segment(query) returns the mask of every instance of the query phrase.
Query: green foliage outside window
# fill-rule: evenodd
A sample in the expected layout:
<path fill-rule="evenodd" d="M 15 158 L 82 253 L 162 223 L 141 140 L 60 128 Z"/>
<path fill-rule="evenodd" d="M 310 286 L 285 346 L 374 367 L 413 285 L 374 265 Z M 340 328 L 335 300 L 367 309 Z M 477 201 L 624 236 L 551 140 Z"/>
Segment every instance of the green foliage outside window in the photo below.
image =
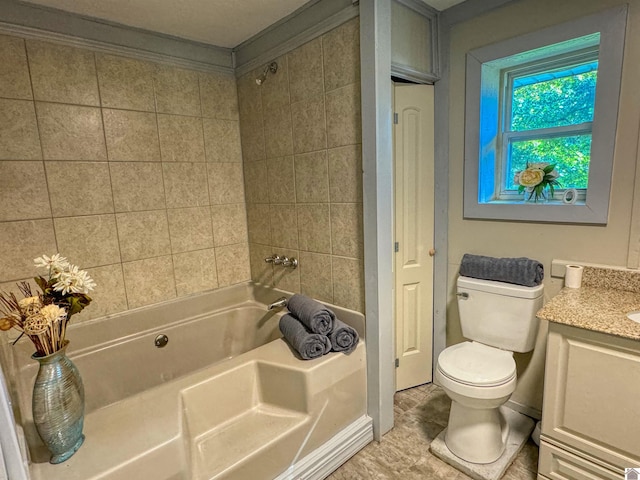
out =
<path fill-rule="evenodd" d="M 593 70 L 573 75 L 569 70 L 567 75 L 547 80 L 537 81 L 535 75 L 516 83 L 513 90 L 510 130 L 518 132 L 576 125 L 593 121 L 597 72 L 597 61 L 591 64 Z M 527 162 L 547 162 L 555 165 L 563 188 L 587 188 L 591 145 L 591 133 L 560 135 L 549 129 L 549 134 L 532 139 L 513 139 L 510 150 L 508 171 L 507 188 L 517 189 L 517 185 L 513 184 L 513 176 L 516 171 L 525 169 Z"/>
<path fill-rule="evenodd" d="M 509 180 L 508 188 L 517 190 L 518 186 L 512 182 L 515 172 L 526 168 L 527 163 L 544 162 L 555 165 L 560 178 L 561 188 L 587 188 L 591 143 L 591 134 L 575 136 L 532 140 L 514 142 L 511 147 L 511 158 L 509 166 L 511 173 Z"/>

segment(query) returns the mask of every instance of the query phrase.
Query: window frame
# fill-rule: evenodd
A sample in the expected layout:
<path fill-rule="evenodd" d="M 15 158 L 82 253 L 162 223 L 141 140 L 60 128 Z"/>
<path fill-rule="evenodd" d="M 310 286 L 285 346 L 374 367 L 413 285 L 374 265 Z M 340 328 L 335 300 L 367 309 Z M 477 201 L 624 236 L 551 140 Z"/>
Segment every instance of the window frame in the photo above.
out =
<path fill-rule="evenodd" d="M 627 10 L 624 5 L 598 13 L 474 50 L 467 54 L 465 135 L 464 218 L 573 223 L 607 224 L 608 214 L 623 57 Z M 500 98 L 505 87 L 503 75 L 504 71 L 547 59 L 576 55 L 598 45 L 598 72 L 594 116 L 592 124 L 592 143 L 587 195 L 579 195 L 577 204 L 564 204 L 560 200 L 543 204 L 524 203 L 521 196 L 496 200 L 496 193 L 501 187 L 504 163 L 499 161 L 502 123 L 505 119 Z"/>
<path fill-rule="evenodd" d="M 593 121 L 569 125 L 536 129 L 515 131 L 511 130 L 512 114 L 513 84 L 516 79 L 524 76 L 557 70 L 565 70 L 568 66 L 589 63 L 598 62 L 599 48 L 592 46 L 586 48 L 557 56 L 504 69 L 502 73 L 500 124 L 500 131 L 497 146 L 499 150 L 499 164 L 501 168 L 496 173 L 495 200 L 517 202 L 523 200 L 523 195 L 516 190 L 505 188 L 509 177 L 510 148 L 513 141 L 524 141 L 534 139 L 550 139 L 589 134 L 588 135 L 592 136 Z M 587 188 L 577 188 L 577 198 L 578 204 L 585 203 Z M 552 200 L 561 201 L 566 188 L 556 188 Z"/>

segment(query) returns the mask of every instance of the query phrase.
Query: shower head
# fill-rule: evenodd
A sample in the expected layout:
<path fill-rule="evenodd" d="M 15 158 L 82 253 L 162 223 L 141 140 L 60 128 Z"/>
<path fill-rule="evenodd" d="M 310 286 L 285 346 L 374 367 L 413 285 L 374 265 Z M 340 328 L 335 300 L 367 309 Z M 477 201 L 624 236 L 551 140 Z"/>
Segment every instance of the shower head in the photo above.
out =
<path fill-rule="evenodd" d="M 277 73 L 278 65 L 275 61 L 267 65 L 262 73 L 255 80 L 257 85 L 262 85 L 263 83 L 266 79 L 268 73 L 270 72 L 273 74 Z"/>
<path fill-rule="evenodd" d="M 257 85 L 262 85 L 262 84 L 266 79 L 267 74 L 267 70 L 266 70 L 258 76 L 255 81 Z"/>

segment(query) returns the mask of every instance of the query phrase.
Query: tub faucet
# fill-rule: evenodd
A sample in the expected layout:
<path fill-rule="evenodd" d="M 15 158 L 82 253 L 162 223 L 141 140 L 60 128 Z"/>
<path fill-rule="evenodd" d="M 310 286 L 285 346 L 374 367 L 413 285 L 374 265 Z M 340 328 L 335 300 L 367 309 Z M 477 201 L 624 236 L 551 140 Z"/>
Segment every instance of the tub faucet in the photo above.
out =
<path fill-rule="evenodd" d="M 269 310 L 276 308 L 286 307 L 288 302 L 286 297 L 280 297 L 274 302 L 268 305 L 267 308 Z"/>

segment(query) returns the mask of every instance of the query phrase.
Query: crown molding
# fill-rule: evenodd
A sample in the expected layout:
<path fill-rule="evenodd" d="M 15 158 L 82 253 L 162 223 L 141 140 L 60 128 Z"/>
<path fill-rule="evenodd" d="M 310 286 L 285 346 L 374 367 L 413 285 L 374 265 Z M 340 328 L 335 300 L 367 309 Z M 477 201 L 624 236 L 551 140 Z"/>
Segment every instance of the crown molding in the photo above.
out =
<path fill-rule="evenodd" d="M 506 4 L 521 0 L 467 0 L 462 2 L 440 12 L 440 24 L 448 28 L 459 23 L 465 22 L 472 18 L 485 14 Z"/>
<path fill-rule="evenodd" d="M 232 49 L 213 46 L 87 17 L 45 7 L 27 4 L 10 0 L 0 0 L 0 32 L 25 38 L 32 38 L 119 55 L 207 72 L 234 73 Z"/>
<path fill-rule="evenodd" d="M 316 0 L 310 2 L 286 17 L 234 48 L 234 53 L 236 73 L 238 77 L 310 41 L 359 15 L 358 0 Z"/>

